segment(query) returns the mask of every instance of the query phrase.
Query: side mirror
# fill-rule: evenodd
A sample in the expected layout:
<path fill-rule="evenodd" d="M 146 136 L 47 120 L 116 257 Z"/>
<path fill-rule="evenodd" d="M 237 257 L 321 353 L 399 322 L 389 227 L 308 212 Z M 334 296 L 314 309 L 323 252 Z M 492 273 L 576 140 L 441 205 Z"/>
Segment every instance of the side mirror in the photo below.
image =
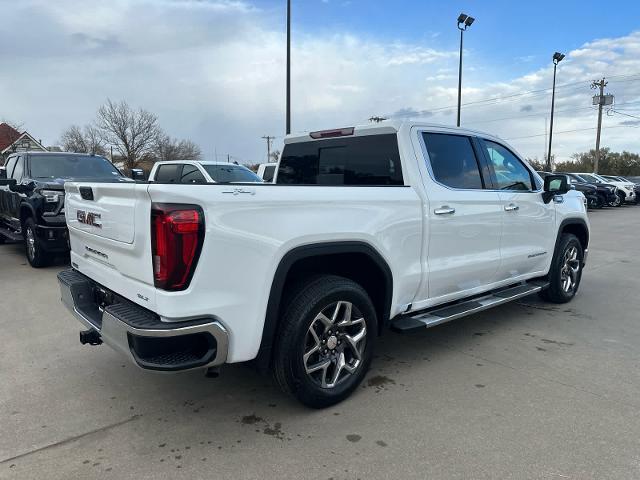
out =
<path fill-rule="evenodd" d="M 0 179 L 7 179 L 6 167 L 0 167 Z"/>
<path fill-rule="evenodd" d="M 545 203 L 549 203 L 555 195 L 561 195 L 567 193 L 570 189 L 568 182 L 568 177 L 565 175 L 547 175 L 544 179 L 544 189 L 543 198 Z"/>
<path fill-rule="evenodd" d="M 143 169 L 131 169 L 131 178 L 136 181 L 145 181 L 146 177 L 145 173 Z"/>
<path fill-rule="evenodd" d="M 35 188 L 35 186 L 34 182 L 30 182 L 26 184 L 17 184 L 16 180 L 14 179 L 13 178 L 13 183 L 9 184 L 9 189 L 14 192 L 19 193 L 27 193 L 31 191 Z"/>

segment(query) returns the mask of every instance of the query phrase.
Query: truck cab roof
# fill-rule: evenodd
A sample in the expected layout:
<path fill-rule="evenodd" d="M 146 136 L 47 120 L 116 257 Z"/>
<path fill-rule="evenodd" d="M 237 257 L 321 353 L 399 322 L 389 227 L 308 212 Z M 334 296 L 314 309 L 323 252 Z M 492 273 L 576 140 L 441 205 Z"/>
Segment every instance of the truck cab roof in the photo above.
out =
<path fill-rule="evenodd" d="M 333 129 L 291 134 L 285 138 L 284 143 L 287 144 L 332 138 L 343 136 L 361 136 L 397 133 L 414 128 L 418 128 L 446 133 L 474 136 L 480 136 L 484 138 L 496 140 L 504 144 L 506 142 L 499 137 L 482 131 L 415 120 L 407 119 L 391 119 L 379 123 L 358 125 L 349 127 L 340 127 Z"/>

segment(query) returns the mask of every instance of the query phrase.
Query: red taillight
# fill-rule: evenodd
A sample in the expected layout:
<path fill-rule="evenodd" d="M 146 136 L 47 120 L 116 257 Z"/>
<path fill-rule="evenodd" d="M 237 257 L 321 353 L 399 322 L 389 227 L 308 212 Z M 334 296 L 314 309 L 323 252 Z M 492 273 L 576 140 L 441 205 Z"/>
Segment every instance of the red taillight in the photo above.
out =
<path fill-rule="evenodd" d="M 204 235 L 204 217 L 202 209 L 197 205 L 174 204 L 157 204 L 153 203 L 151 213 L 151 229 L 154 281 L 156 287 L 161 289 L 175 291 L 187 288 L 196 266 L 202 246 Z"/>

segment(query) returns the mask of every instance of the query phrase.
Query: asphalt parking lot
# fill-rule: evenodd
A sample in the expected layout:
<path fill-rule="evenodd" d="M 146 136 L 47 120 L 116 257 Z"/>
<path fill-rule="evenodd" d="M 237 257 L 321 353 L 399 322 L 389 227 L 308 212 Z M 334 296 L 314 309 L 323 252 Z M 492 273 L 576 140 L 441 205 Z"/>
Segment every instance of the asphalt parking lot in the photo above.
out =
<path fill-rule="evenodd" d="M 28 266 L 19 245 L 0 245 L 0 478 L 40 479 L 111 478 L 241 478 L 378 479 L 401 478 L 522 479 L 526 478 L 615 479 L 640 478 L 640 206 L 591 212 L 592 238 L 589 260 L 578 296 L 572 303 L 560 306 L 545 304 L 532 297 L 409 337 L 390 333 L 380 339 L 374 365 L 363 387 L 345 403 L 323 411 L 308 410 L 283 395 L 270 380 L 241 365 L 225 367 L 219 379 L 207 379 L 200 373 L 162 375 L 143 372 L 107 347 L 80 346 L 78 339 L 79 324 L 62 307 L 55 275 L 64 264 L 37 271 Z"/>

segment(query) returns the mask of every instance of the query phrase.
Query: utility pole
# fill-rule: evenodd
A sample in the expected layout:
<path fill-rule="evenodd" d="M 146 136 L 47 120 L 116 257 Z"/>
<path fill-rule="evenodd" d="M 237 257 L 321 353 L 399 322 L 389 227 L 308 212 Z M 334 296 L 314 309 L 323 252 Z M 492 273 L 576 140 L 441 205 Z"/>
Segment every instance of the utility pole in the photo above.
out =
<path fill-rule="evenodd" d="M 230 154 L 227 154 L 227 158 L 229 164 L 230 162 Z"/>
<path fill-rule="evenodd" d="M 598 173 L 600 152 L 601 125 L 602 123 L 602 111 L 606 100 L 604 94 L 604 87 L 608 84 L 603 77 L 600 81 L 596 81 L 592 82 L 591 87 L 593 89 L 599 88 L 599 95 L 594 97 L 594 105 L 597 97 L 598 109 L 598 121 L 597 125 L 596 146 L 594 168 L 594 173 Z"/>
<path fill-rule="evenodd" d="M 267 163 L 270 162 L 271 162 L 271 143 L 275 138 L 276 137 L 266 135 L 268 136 L 262 136 L 262 138 L 266 140 L 267 144 L 267 152 L 268 154 L 267 159 Z"/>
<path fill-rule="evenodd" d="M 286 58 L 286 133 L 287 135 L 291 133 L 291 0 L 287 0 L 287 31 L 286 40 L 287 44 L 286 49 L 287 49 Z"/>

